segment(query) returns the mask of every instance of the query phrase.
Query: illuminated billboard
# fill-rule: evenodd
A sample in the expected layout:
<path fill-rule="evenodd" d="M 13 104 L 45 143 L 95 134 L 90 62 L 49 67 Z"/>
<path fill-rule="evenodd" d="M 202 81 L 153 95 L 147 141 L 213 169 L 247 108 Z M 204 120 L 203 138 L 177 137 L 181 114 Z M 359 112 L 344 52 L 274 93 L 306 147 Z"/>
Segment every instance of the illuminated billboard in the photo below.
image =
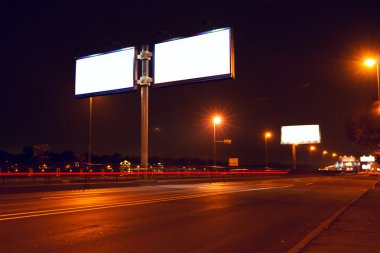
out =
<path fill-rule="evenodd" d="M 305 144 L 320 143 L 321 139 L 319 125 L 299 125 L 295 126 L 283 126 L 281 129 L 281 144 Z"/>
<path fill-rule="evenodd" d="M 134 89 L 135 75 L 135 47 L 129 47 L 101 54 L 97 54 L 78 58 L 76 61 L 75 86 L 75 95 L 78 97 L 85 97 L 130 91 Z"/>
<path fill-rule="evenodd" d="M 219 79 L 234 78 L 234 52 L 231 28 L 224 28 L 207 32 L 190 37 L 177 39 L 155 44 L 154 49 L 154 87 L 166 86 L 176 84 Z"/>
<path fill-rule="evenodd" d="M 371 155 L 367 156 L 361 156 L 360 159 L 361 162 L 375 162 L 375 157 Z"/>

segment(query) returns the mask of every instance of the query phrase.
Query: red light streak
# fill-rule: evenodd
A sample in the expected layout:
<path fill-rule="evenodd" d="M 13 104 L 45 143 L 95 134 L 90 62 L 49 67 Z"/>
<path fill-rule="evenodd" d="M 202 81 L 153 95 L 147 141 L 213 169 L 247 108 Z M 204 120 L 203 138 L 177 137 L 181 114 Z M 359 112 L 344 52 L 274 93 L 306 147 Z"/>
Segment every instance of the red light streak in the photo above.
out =
<path fill-rule="evenodd" d="M 96 176 L 103 175 L 123 176 L 134 175 L 281 175 L 288 174 L 288 171 L 250 171 L 228 172 L 197 172 L 191 171 L 193 172 L 4 172 L 0 173 L 0 176 L 8 177 L 9 176 L 93 176 L 98 175 Z"/>

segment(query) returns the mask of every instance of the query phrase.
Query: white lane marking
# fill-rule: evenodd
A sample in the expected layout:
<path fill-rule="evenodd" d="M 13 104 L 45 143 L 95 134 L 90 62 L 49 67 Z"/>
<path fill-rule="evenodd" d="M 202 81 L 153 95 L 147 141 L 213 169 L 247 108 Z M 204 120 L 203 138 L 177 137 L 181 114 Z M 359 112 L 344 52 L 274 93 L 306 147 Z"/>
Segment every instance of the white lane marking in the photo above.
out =
<path fill-rule="evenodd" d="M 169 197 L 160 198 L 148 200 L 135 201 L 129 202 L 122 202 L 104 205 L 94 205 L 85 207 L 67 208 L 54 209 L 46 210 L 25 212 L 10 214 L 4 214 L 0 215 L 0 221 L 12 220 L 26 218 L 45 216 L 57 214 L 71 213 L 78 212 L 94 210 L 113 208 L 119 207 L 139 205 L 146 204 L 172 201 L 179 200 L 196 198 L 227 194 L 252 191 L 264 190 L 284 188 L 292 187 L 295 185 L 286 185 L 282 186 L 274 187 L 258 188 L 244 189 L 240 190 L 225 192 L 221 192 L 205 193 L 188 195 Z"/>
<path fill-rule="evenodd" d="M 101 195 L 101 193 L 95 193 L 91 194 L 87 193 L 88 194 L 84 194 L 66 195 L 58 196 L 46 197 L 38 198 L 39 199 L 44 200 L 53 199 L 57 199 L 70 198 L 85 197 L 92 196 Z M 10 203 L 8 204 L 0 204 L 0 208 L 1 207 L 11 206 L 20 205 L 20 203 Z M 33 202 L 23 202 L 22 205 L 29 205 L 35 203 Z"/>

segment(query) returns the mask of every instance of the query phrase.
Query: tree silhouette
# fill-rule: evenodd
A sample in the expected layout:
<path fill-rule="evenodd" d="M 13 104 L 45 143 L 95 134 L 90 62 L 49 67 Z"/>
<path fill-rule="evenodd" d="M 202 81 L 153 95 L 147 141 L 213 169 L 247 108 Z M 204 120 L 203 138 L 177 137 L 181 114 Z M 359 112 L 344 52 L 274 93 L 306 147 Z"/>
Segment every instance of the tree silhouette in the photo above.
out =
<path fill-rule="evenodd" d="M 347 123 L 346 127 L 347 137 L 351 140 L 357 143 L 366 148 L 366 151 L 380 156 L 380 120 L 379 103 L 374 103 L 372 110 L 370 110 L 358 118 L 354 119 Z"/>

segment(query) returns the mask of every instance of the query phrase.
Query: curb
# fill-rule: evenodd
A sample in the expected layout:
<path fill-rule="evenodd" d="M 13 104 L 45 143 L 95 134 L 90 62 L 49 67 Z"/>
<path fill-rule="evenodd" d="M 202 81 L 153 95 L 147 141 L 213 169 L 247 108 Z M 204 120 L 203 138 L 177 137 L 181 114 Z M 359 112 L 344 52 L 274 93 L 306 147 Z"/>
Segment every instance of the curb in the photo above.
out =
<path fill-rule="evenodd" d="M 352 206 L 360 199 L 370 190 L 374 189 L 376 186 L 378 182 L 375 182 L 374 184 L 364 191 L 358 196 L 352 200 L 349 204 L 339 209 L 330 217 L 323 222 L 316 228 L 312 231 L 305 237 L 299 242 L 289 250 L 285 253 L 296 253 L 300 252 L 315 238 L 324 230 L 327 228 L 340 216 L 348 209 Z"/>

